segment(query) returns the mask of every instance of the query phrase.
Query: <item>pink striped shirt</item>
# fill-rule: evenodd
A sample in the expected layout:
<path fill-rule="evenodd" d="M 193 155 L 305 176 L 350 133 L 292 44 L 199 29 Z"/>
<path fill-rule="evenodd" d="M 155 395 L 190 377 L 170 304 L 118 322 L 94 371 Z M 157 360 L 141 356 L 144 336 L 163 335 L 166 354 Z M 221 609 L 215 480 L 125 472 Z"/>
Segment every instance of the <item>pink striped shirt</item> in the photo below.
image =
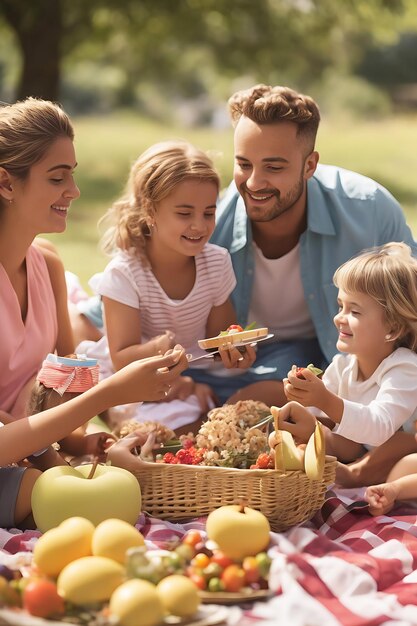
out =
<path fill-rule="evenodd" d="M 196 280 L 189 294 L 183 300 L 177 301 L 171 300 L 164 291 L 155 277 L 150 266 L 145 266 L 137 255 L 121 252 L 111 261 L 98 281 L 96 288 L 99 294 L 140 310 L 142 343 L 169 329 L 175 333 L 175 341 L 183 345 L 189 353 L 202 353 L 197 344 L 197 340 L 205 337 L 207 320 L 212 308 L 223 304 L 234 289 L 236 282 L 229 253 L 226 249 L 207 243 L 202 252 L 195 257 L 196 265 Z"/>

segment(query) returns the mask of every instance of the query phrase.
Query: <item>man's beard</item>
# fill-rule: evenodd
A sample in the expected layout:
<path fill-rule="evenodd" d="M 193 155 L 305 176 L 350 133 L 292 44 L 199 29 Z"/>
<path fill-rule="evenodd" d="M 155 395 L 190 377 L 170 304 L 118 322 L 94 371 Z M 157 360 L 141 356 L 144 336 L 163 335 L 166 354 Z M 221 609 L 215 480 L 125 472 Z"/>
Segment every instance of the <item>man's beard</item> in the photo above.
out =
<path fill-rule="evenodd" d="M 268 196 L 273 195 L 275 199 L 274 204 L 268 208 L 253 206 L 251 200 L 248 196 L 249 193 L 245 185 L 241 185 L 240 192 L 244 199 L 247 213 L 249 219 L 255 222 L 266 222 L 271 221 L 279 217 L 291 209 L 301 197 L 304 191 L 305 182 L 302 176 L 298 181 L 288 192 L 283 198 L 278 189 L 269 190 L 260 190 L 256 192 L 256 196 Z"/>

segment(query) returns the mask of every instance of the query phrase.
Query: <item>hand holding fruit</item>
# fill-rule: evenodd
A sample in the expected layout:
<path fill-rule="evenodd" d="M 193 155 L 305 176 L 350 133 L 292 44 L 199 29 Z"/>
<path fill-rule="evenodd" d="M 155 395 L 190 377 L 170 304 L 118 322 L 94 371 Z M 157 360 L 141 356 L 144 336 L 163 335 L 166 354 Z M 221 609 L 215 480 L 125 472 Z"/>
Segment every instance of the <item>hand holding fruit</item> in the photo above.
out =
<path fill-rule="evenodd" d="M 156 443 L 156 433 L 147 434 L 141 431 L 133 431 L 113 444 L 108 450 L 107 454 L 107 458 L 113 466 L 121 467 L 131 472 L 133 472 L 141 468 L 142 466 L 135 451 L 139 446 L 141 449 L 140 456 L 144 459 L 152 456 L 152 449 L 159 447 Z"/>
<path fill-rule="evenodd" d="M 278 420 L 280 430 L 285 430 L 289 432 L 293 435 L 294 440 L 297 445 L 301 443 L 306 443 L 314 431 L 316 422 L 316 417 L 302 405 L 296 402 L 290 402 L 280 408 Z M 275 439 L 275 434 L 273 431 L 269 438 L 269 445 L 273 450 L 277 443 Z"/>
<path fill-rule="evenodd" d="M 324 384 L 317 374 L 313 372 L 311 368 L 298 368 L 294 364 L 291 370 L 288 374 L 288 378 L 284 378 L 284 391 L 286 396 L 289 401 L 294 401 L 298 402 L 304 406 L 315 406 L 319 407 L 327 390 Z"/>

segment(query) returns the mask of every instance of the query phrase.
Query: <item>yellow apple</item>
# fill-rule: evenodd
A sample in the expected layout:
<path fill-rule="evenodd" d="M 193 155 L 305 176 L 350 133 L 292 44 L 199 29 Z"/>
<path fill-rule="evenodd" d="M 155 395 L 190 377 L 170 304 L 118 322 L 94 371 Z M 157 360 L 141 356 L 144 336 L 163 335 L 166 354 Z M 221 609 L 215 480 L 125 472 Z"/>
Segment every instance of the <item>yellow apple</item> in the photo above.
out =
<path fill-rule="evenodd" d="M 79 517 L 73 517 L 67 519 L 58 526 L 47 531 L 37 540 L 33 552 L 33 562 L 37 566 L 41 573 L 51 577 L 56 577 L 66 565 L 72 561 L 85 556 L 91 555 L 92 547 L 92 539 L 95 528 L 93 524 L 87 519 Z"/>
<path fill-rule="evenodd" d="M 121 519 L 107 519 L 100 523 L 94 531 L 92 539 L 92 553 L 96 556 L 102 556 L 110 558 L 122 564 L 125 564 L 126 558 L 126 553 L 129 548 L 133 548 L 145 545 L 145 541 L 143 536 L 135 527 Z"/>
<path fill-rule="evenodd" d="M 253 556 L 265 550 L 269 544 L 270 536 L 270 526 L 268 520 L 260 511 L 241 505 L 229 505 L 220 507 L 209 514 L 206 525 L 206 530 L 208 538 L 215 542 L 224 553 L 229 557 L 233 559 L 242 559 L 247 556 Z"/>
<path fill-rule="evenodd" d="M 157 591 L 160 596 L 163 606 L 168 613 L 179 617 L 188 617 L 193 615 L 197 610 L 200 604 L 200 600 L 197 588 L 190 578 L 183 575 L 175 574 L 164 578 L 157 584 Z"/>
<path fill-rule="evenodd" d="M 109 600 L 114 590 L 124 582 L 125 576 L 125 572 L 123 566 L 113 560 L 104 557 L 90 556 L 86 556 L 71 562 L 63 568 L 57 579 L 57 587 L 59 595 L 66 601 L 78 605 L 86 605 Z"/>
<path fill-rule="evenodd" d="M 88 478 L 92 467 L 91 463 L 74 468 L 69 466 L 59 466 L 48 469 L 37 479 L 32 492 L 32 506 L 33 516 L 38 529 L 44 532 L 59 525 L 63 521 L 69 517 L 80 516 L 86 518 L 96 525 L 108 518 L 117 518 L 122 519 L 131 524 L 135 524 L 140 513 L 141 507 L 141 493 L 138 481 L 133 474 L 121 468 L 105 465 L 98 465 L 92 477 Z"/>
<path fill-rule="evenodd" d="M 163 606 L 159 595 L 154 585 L 148 581 L 136 579 L 131 579 L 119 586 L 111 595 L 109 607 L 111 615 L 118 618 L 117 623 L 121 626 L 155 626 L 163 622 L 164 612 Z"/>

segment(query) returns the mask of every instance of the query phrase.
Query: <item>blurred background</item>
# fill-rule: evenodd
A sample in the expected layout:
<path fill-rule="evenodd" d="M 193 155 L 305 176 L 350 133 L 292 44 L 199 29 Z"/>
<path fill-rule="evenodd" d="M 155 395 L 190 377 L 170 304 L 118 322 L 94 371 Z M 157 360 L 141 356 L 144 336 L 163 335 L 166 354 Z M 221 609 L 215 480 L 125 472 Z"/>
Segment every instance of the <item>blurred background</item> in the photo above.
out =
<path fill-rule="evenodd" d="M 67 268 L 79 275 L 84 288 L 91 274 L 102 269 L 107 261 L 98 248 L 97 220 L 123 190 L 132 161 L 153 142 L 174 138 L 188 139 L 212 154 L 225 186 L 230 182 L 233 168 L 232 134 L 225 104 L 234 91 L 259 83 L 287 85 L 314 96 L 320 106 L 323 119 L 316 144 L 323 161 L 359 171 L 385 185 L 403 205 L 412 229 L 417 236 L 417 2 L 413 0 L 0 0 L 0 101 L 12 102 L 30 95 L 58 101 L 72 115 L 75 127 L 78 165 L 76 177 L 82 197 L 72 206 L 66 234 L 50 238 L 57 245 Z"/>

